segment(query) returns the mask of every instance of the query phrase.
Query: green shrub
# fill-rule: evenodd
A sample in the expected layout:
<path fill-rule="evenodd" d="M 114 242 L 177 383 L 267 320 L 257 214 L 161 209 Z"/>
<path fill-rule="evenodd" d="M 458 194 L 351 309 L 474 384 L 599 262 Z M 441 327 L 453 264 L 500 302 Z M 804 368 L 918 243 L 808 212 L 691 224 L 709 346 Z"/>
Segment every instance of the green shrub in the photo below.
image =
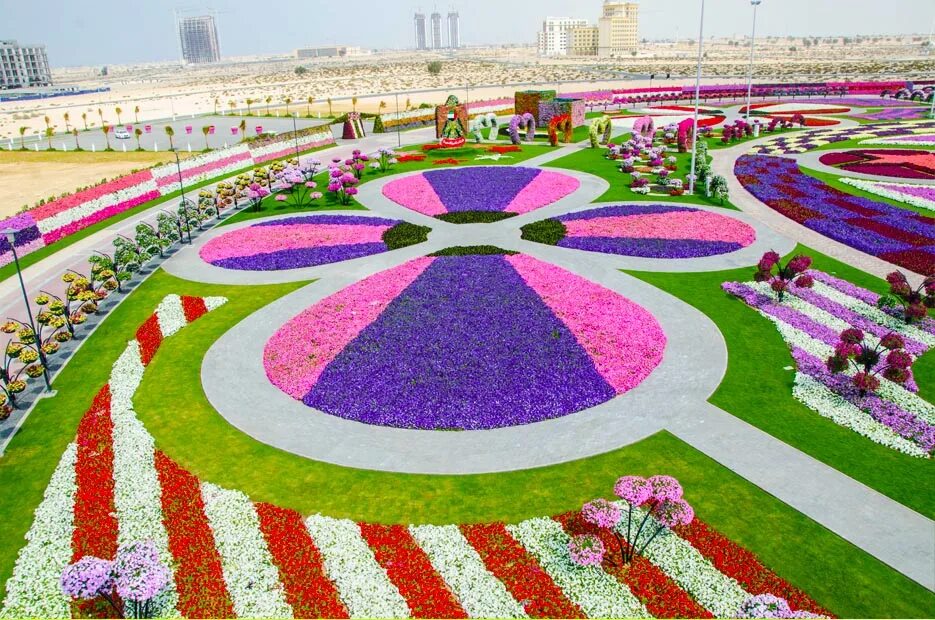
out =
<path fill-rule="evenodd" d="M 464 211 L 458 212 L 445 213 L 435 216 L 436 218 L 449 223 L 458 224 L 487 223 L 492 223 L 513 217 L 517 215 L 516 213 L 502 212 L 478 211 Z"/>
<path fill-rule="evenodd" d="M 564 225 L 561 221 L 554 219 L 548 219 L 528 224 L 521 228 L 521 239 L 551 245 L 556 245 L 566 236 L 566 229 Z"/>
<path fill-rule="evenodd" d="M 402 222 L 383 232 L 382 239 L 390 250 L 398 249 L 427 241 L 428 235 L 431 231 L 430 227 L 421 226 L 406 222 Z"/>

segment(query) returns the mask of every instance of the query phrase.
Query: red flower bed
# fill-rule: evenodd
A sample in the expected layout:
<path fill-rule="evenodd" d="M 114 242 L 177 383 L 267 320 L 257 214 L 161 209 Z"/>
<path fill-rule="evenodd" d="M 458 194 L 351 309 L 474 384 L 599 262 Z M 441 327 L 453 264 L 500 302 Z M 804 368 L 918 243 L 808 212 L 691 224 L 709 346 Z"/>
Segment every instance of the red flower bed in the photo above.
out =
<path fill-rule="evenodd" d="M 321 555 L 314 543 L 300 515 L 296 511 L 282 508 L 266 503 L 256 503 L 256 507 L 261 529 L 274 562 L 277 566 L 287 602 L 292 606 L 295 618 L 348 618 L 349 614 L 341 600 L 337 589 L 324 572 Z"/>
<path fill-rule="evenodd" d="M 139 327 L 136 333 L 136 340 L 139 342 L 141 359 L 144 366 L 148 365 L 161 344 L 163 337 L 159 324 L 157 315 L 153 314 Z"/>
<path fill-rule="evenodd" d="M 425 160 L 427 156 L 420 154 L 402 154 L 397 156 L 397 160 L 399 163 L 414 162 L 420 162 Z"/>
<path fill-rule="evenodd" d="M 806 116 L 804 118 L 806 127 L 815 127 L 832 126 L 840 124 L 840 121 L 834 119 L 820 118 Z M 791 121 L 793 114 L 785 114 L 775 113 L 777 114 L 768 115 L 767 118 L 772 119 L 777 119 L 781 121 Z"/>
<path fill-rule="evenodd" d="M 935 152 L 920 150 L 894 149 L 875 149 L 873 150 L 858 150 L 843 154 L 835 153 L 822 155 L 818 160 L 822 163 L 851 172 L 898 178 L 927 179 L 935 179 Z M 851 159 L 845 160 L 845 155 Z"/>
<path fill-rule="evenodd" d="M 850 224 L 857 226 L 876 232 L 881 235 L 902 242 L 917 246 L 924 246 L 932 244 L 932 239 L 919 234 L 903 230 L 878 221 L 866 218 L 852 218 L 844 221 Z"/>
<path fill-rule="evenodd" d="M 602 566 L 605 571 L 630 588 L 633 593 L 646 607 L 651 616 L 665 618 L 713 618 L 712 614 L 693 599 L 660 569 L 640 555 L 635 556 L 628 569 L 614 564 L 608 554 Z M 592 534 L 599 536 L 607 550 L 619 558 L 620 546 L 616 538 L 606 529 L 599 528 L 584 521 L 579 512 L 575 511 L 555 517 L 569 535 Z M 630 546 L 624 541 L 624 548 L 628 550 Z"/>
<path fill-rule="evenodd" d="M 438 160 L 434 162 L 433 161 L 433 165 L 458 165 L 461 161 L 453 158 L 447 158 L 445 159 Z"/>
<path fill-rule="evenodd" d="M 830 166 L 835 166 L 855 162 L 862 161 L 864 158 L 857 154 L 849 152 L 837 152 L 820 155 L 820 162 Z"/>
<path fill-rule="evenodd" d="M 193 322 L 207 313 L 208 311 L 203 298 L 199 297 L 185 296 L 180 297 L 186 321 L 189 323 Z"/>
<path fill-rule="evenodd" d="M 921 250 L 901 250 L 881 253 L 880 258 L 891 263 L 899 265 L 917 273 L 925 275 L 935 275 L 935 263 L 932 258 L 931 254 Z"/>
<path fill-rule="evenodd" d="M 234 616 L 234 609 L 226 588 L 219 554 L 206 516 L 198 478 L 180 467 L 162 452 L 156 451 L 155 464 L 162 491 L 162 506 L 164 523 L 168 533 L 169 548 L 175 560 L 175 581 L 179 598 L 178 609 L 185 618 L 228 618 Z"/>
<path fill-rule="evenodd" d="M 502 154 L 516 152 L 521 152 L 521 147 L 517 145 L 495 145 L 488 148 L 487 150 L 491 152 Z"/>
<path fill-rule="evenodd" d="M 430 151 L 442 148 L 442 145 L 437 143 L 427 143 L 429 144 L 425 144 L 421 147 L 423 151 Z"/>
<path fill-rule="evenodd" d="M 749 592 L 754 595 L 768 593 L 785 598 L 794 610 L 804 610 L 823 615 L 833 617 L 831 613 L 802 591 L 789 583 L 762 565 L 756 556 L 751 552 L 737 544 L 696 518 L 690 525 L 675 527 L 675 532 L 690 543 L 721 572 L 735 579 Z"/>
<path fill-rule="evenodd" d="M 376 559 L 386 571 L 390 579 L 407 602 L 414 617 L 423 618 L 467 618 L 467 615 L 431 564 L 428 557 L 412 537 L 407 527 L 402 525 L 383 525 L 361 523 L 360 528 L 362 536 L 374 553 Z"/>
<path fill-rule="evenodd" d="M 799 223 L 802 223 L 813 218 L 818 218 L 820 219 L 824 217 L 821 213 L 803 206 L 793 201 L 785 199 L 779 199 L 769 206 L 785 216 Z"/>
<path fill-rule="evenodd" d="M 459 527 L 467 540 L 479 554 L 489 571 L 506 586 L 510 593 L 522 606 L 529 616 L 539 618 L 547 617 L 562 618 L 584 618 L 585 614 L 576 604 L 569 600 L 538 563 L 509 533 L 502 523 L 463 525 Z"/>

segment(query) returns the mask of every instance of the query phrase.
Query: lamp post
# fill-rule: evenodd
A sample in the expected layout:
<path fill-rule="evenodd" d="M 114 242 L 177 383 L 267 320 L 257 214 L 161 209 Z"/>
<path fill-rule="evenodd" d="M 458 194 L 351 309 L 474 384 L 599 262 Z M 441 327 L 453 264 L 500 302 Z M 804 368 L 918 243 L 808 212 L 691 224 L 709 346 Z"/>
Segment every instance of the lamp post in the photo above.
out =
<path fill-rule="evenodd" d="M 36 340 L 36 346 L 39 358 L 43 368 L 43 375 L 47 391 L 51 392 L 52 390 L 48 373 L 48 365 L 36 327 L 21 271 L 17 253 L 15 247 L 15 235 L 17 231 L 13 229 L 6 229 L 2 231 L 9 243 L 14 259 L 16 269 L 26 309 L 30 327 Z"/>
<path fill-rule="evenodd" d="M 292 117 L 293 126 L 294 130 L 294 140 L 296 156 L 297 160 L 299 157 L 299 147 L 297 133 L 297 124 L 296 120 L 297 112 L 293 112 Z"/>
<path fill-rule="evenodd" d="M 397 118 L 396 130 L 398 141 L 398 148 L 401 148 L 401 135 L 400 130 L 401 120 L 399 116 L 399 102 L 398 98 L 400 93 L 395 93 L 395 103 Z"/>
<path fill-rule="evenodd" d="M 695 95 L 693 119 L 693 135 L 691 165 L 689 180 L 689 194 L 693 194 L 694 190 L 696 170 L 698 122 L 700 95 L 700 87 L 703 39 L 704 12 L 705 0 L 701 0 L 701 12 L 699 30 L 698 53 L 695 90 Z"/>
<path fill-rule="evenodd" d="M 929 113 L 930 118 L 935 119 L 935 84 L 932 85 L 931 99 L 932 103 L 931 102 L 930 115 Z"/>
<path fill-rule="evenodd" d="M 750 58 L 748 72 L 748 78 L 745 122 L 749 123 L 752 87 L 752 78 L 754 54 L 757 9 L 763 0 L 750 0 L 751 4 L 753 7 L 753 21 L 750 48 Z"/>
<path fill-rule="evenodd" d="M 185 197 L 183 180 L 178 153 L 176 149 L 172 149 L 176 159 L 178 176 L 180 185 L 181 199 L 180 205 L 184 210 L 185 223 L 188 237 L 188 243 L 191 244 L 192 242 L 190 225 L 188 215 L 188 206 L 189 202 Z"/>

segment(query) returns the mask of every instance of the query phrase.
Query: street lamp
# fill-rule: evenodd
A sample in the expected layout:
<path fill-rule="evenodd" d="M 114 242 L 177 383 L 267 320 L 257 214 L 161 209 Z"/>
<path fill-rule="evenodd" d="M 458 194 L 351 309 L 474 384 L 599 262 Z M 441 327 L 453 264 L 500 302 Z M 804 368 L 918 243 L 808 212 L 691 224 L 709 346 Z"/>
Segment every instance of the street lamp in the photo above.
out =
<path fill-rule="evenodd" d="M 39 334 L 36 327 L 21 271 L 20 265 L 15 247 L 15 236 L 18 231 L 14 229 L 4 229 L 2 232 L 5 236 L 10 246 L 14 259 L 16 269 L 26 309 L 30 327 L 36 339 L 36 346 L 43 368 L 43 375 L 47 391 L 51 392 L 52 390 L 48 373 L 48 364 L 39 339 Z"/>
<path fill-rule="evenodd" d="M 753 22 L 750 47 L 750 58 L 748 72 L 748 81 L 745 122 L 749 123 L 751 100 L 753 63 L 754 57 L 754 50 L 756 26 L 756 21 L 757 9 L 763 0 L 750 0 L 751 4 L 753 7 Z"/>
<path fill-rule="evenodd" d="M 398 148 L 401 148 L 401 135 L 400 130 L 401 120 L 399 116 L 399 102 L 398 98 L 400 93 L 395 93 L 395 104 L 397 117 L 396 130 L 398 141 Z"/>
<path fill-rule="evenodd" d="M 180 205 L 184 211 L 185 221 L 188 238 L 188 243 L 191 244 L 192 242 L 190 225 L 188 215 L 188 205 L 191 202 L 186 199 L 184 191 L 184 186 L 182 174 L 180 166 L 180 161 L 177 150 L 172 148 L 176 160 L 178 177 L 180 185 L 181 200 Z"/>
<path fill-rule="evenodd" d="M 701 0 L 701 12 L 699 29 L 698 52 L 696 77 L 694 110 L 693 117 L 693 132 L 691 166 L 689 180 L 689 194 L 693 194 L 696 174 L 697 141 L 698 133 L 698 121 L 700 97 L 700 87 L 703 41 L 704 10 L 705 0 Z"/>
<path fill-rule="evenodd" d="M 298 160 L 299 156 L 299 149 L 297 133 L 297 127 L 296 120 L 297 112 L 293 112 L 292 117 L 293 126 L 294 130 L 294 138 L 296 157 Z"/>

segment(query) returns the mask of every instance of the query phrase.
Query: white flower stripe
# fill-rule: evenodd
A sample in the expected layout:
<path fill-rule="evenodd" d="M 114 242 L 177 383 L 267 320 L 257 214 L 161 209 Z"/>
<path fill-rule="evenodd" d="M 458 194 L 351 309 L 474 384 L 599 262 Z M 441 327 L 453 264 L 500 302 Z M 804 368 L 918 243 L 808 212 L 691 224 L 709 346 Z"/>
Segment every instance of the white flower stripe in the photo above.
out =
<path fill-rule="evenodd" d="M 924 197 L 912 195 L 906 192 L 894 191 L 886 186 L 892 186 L 906 188 L 931 188 L 931 186 L 914 185 L 891 182 L 884 183 L 852 178 L 848 177 L 838 179 L 839 181 L 875 195 L 891 199 L 896 201 L 926 209 L 935 210 L 935 200 L 929 200 Z M 935 146 L 935 142 L 926 145 Z M 913 143 L 915 145 L 920 145 L 920 143 Z M 861 144 L 866 144 L 869 142 L 864 142 Z M 899 144 L 895 142 L 893 144 Z"/>
<path fill-rule="evenodd" d="M 399 618 L 410 616 L 410 610 L 405 600 L 376 560 L 372 551 L 362 537 L 358 524 L 346 519 L 336 519 L 314 514 L 305 521 L 306 525 L 323 558 L 324 569 L 328 577 L 337 587 L 341 598 L 352 617 Z"/>
<path fill-rule="evenodd" d="M 700 604 L 717 617 L 724 618 L 735 617 L 740 606 L 749 595 L 737 581 L 723 574 L 693 546 L 670 530 L 657 536 L 642 554 L 663 571 L 680 587 L 688 593 Z M 638 526 L 646 514 L 645 510 L 637 508 L 633 510 L 632 526 L 630 536 L 635 539 Z M 640 546 L 647 540 L 646 530 L 653 522 L 653 532 L 658 523 L 651 517 L 639 539 Z M 627 518 L 620 520 L 617 530 L 623 537 L 627 538 Z M 617 501 L 624 514 L 631 508 L 626 502 Z M 628 539 L 631 544 L 634 540 Z"/>
<path fill-rule="evenodd" d="M 7 594 L 0 616 L 7 618 L 39 617 L 50 618 L 71 618 L 70 600 L 61 591 L 60 578 L 63 569 L 71 562 L 74 527 L 74 505 L 77 488 L 75 477 L 75 466 L 77 455 L 76 445 L 72 442 L 65 450 L 51 478 L 43 499 L 35 512 L 33 523 L 25 537 L 28 542 L 19 552 L 12 576 L 6 583 Z"/>
<path fill-rule="evenodd" d="M 99 211 L 157 190 L 156 180 L 148 180 L 142 183 L 104 195 L 37 221 L 37 227 L 41 234 L 46 234 L 89 216 Z"/>
<path fill-rule="evenodd" d="M 513 537 L 536 557 L 542 567 L 568 598 L 574 602 L 590 617 L 632 618 L 637 617 L 651 617 L 646 609 L 629 589 L 600 568 L 580 566 L 571 561 L 567 547 L 570 538 L 559 523 L 549 518 L 534 518 L 506 527 Z"/>
<path fill-rule="evenodd" d="M 489 572 L 476 550 L 470 545 L 456 525 L 435 526 L 431 525 L 409 526 L 412 536 L 429 558 L 432 565 L 456 596 L 462 607 L 470 617 L 527 617 L 523 608 L 512 596 L 502 582 Z"/>
<path fill-rule="evenodd" d="M 163 338 L 167 338 L 186 326 L 187 322 L 182 304 L 181 297 L 175 293 L 165 296 L 159 304 L 155 312 Z"/>
<path fill-rule="evenodd" d="M 849 323 L 811 304 L 800 298 L 793 295 L 785 295 L 783 302 L 784 305 L 797 311 L 818 323 L 826 326 L 839 333 L 851 327 Z M 761 294 L 771 296 L 772 292 L 768 283 L 748 282 L 746 285 Z M 867 333 L 865 338 L 875 346 L 880 340 L 872 334 Z"/>
<path fill-rule="evenodd" d="M 258 158 L 283 150 L 285 148 L 293 148 L 296 142 L 290 137 L 261 146 L 262 147 L 250 148 L 251 155 L 254 159 L 255 163 L 259 163 Z M 330 128 L 325 130 L 305 135 L 301 135 L 298 139 L 300 150 L 304 147 L 316 146 L 335 142 L 332 134 Z"/>
<path fill-rule="evenodd" d="M 210 312 L 220 307 L 225 304 L 228 300 L 227 298 L 218 296 L 212 296 L 210 297 L 204 297 L 203 300 L 205 304 L 207 311 Z"/>
<path fill-rule="evenodd" d="M 259 519 L 253 505 L 247 496 L 238 491 L 225 490 L 210 483 L 202 483 L 202 495 L 205 513 L 219 553 L 225 582 L 237 616 L 257 618 L 272 617 L 293 617 L 292 608 L 286 601 L 278 570 L 274 564 L 260 529 Z"/>
<path fill-rule="evenodd" d="M 178 167 L 174 161 L 152 169 L 152 174 L 155 179 L 177 176 L 179 168 L 182 170 L 183 174 L 191 169 L 230 159 L 240 158 L 249 160 L 249 150 L 245 144 L 239 144 L 226 148 L 220 149 L 182 159 Z M 249 165 L 249 161 L 241 163 L 241 166 Z"/>

